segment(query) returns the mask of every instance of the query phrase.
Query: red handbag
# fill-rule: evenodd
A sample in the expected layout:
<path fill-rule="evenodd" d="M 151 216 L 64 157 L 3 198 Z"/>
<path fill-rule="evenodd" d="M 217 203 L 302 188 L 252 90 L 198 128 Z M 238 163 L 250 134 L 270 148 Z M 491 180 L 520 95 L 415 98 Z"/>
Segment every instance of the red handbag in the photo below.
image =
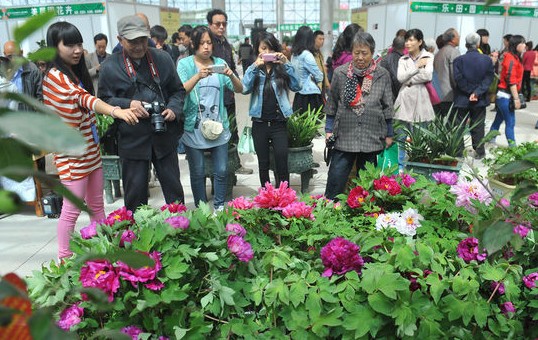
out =
<path fill-rule="evenodd" d="M 432 104 L 432 105 L 436 105 L 440 103 L 441 101 L 436 90 L 431 81 L 425 83 L 425 86 L 428 92 L 429 97 Z"/>

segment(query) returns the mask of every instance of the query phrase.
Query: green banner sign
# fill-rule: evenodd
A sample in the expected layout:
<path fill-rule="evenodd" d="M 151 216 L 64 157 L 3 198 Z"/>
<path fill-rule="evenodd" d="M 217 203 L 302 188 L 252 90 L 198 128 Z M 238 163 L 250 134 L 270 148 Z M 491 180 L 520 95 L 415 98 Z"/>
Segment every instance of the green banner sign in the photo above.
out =
<path fill-rule="evenodd" d="M 508 15 L 511 16 L 532 17 L 538 18 L 538 8 L 530 7 L 510 7 L 508 11 Z"/>
<path fill-rule="evenodd" d="M 413 12 L 444 13 L 449 14 L 464 14 L 475 15 L 479 14 L 486 15 L 504 15 L 506 11 L 505 6 L 488 6 L 472 4 L 446 3 L 438 2 L 412 2 L 410 5 L 410 10 Z"/>
<path fill-rule="evenodd" d="M 296 23 L 294 24 L 282 24 L 278 25 L 278 30 L 281 31 L 294 31 L 298 30 L 301 26 L 307 26 L 311 28 L 311 29 L 315 31 L 320 29 L 320 24 L 318 23 Z M 340 28 L 339 27 L 338 23 L 333 23 L 333 30 L 337 30 Z"/>
<path fill-rule="evenodd" d="M 84 3 L 82 4 L 68 4 L 62 5 L 40 6 L 33 7 L 11 8 L 3 9 L 0 13 L 0 18 L 5 19 L 16 19 L 27 18 L 48 11 L 54 11 L 57 16 L 85 15 L 92 14 L 103 14 L 105 11 L 105 3 Z"/>

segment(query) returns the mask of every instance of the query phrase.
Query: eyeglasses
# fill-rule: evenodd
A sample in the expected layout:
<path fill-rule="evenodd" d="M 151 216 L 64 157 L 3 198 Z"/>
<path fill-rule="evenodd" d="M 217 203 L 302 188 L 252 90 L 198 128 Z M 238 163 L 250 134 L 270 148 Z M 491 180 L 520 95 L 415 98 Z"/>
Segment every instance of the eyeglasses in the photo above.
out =
<path fill-rule="evenodd" d="M 211 24 L 215 25 L 217 27 L 227 27 L 227 22 L 215 22 Z"/>

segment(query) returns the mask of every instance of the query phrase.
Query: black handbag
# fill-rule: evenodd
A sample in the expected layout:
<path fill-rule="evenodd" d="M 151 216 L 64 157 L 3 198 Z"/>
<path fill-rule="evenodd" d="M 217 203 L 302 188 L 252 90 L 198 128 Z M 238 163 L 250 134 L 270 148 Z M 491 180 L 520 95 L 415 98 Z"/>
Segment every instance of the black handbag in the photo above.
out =
<path fill-rule="evenodd" d="M 331 135 L 330 137 L 326 139 L 326 145 L 324 151 L 324 160 L 327 166 L 329 167 L 332 156 L 335 144 L 335 141 L 336 139 L 334 135 Z"/>
<path fill-rule="evenodd" d="M 518 109 L 526 109 L 527 106 L 524 95 L 521 93 L 518 94 L 518 95 L 520 103 L 520 108 Z M 511 97 L 509 103 L 509 108 L 510 112 L 515 111 L 515 104 L 514 99 L 515 98 Z"/>

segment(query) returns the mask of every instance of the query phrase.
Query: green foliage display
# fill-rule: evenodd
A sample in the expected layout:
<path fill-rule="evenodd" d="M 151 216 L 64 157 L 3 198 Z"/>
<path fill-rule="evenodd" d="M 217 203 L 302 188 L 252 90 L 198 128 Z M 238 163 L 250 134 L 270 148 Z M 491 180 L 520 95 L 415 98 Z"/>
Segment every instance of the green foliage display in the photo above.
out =
<path fill-rule="evenodd" d="M 288 140 L 289 147 L 301 147 L 310 145 L 315 137 L 319 135 L 321 127 L 323 126 L 323 122 L 320 117 L 322 117 L 322 106 L 317 110 L 311 109 L 309 105 L 307 110 L 301 113 L 297 112 L 290 116 L 287 122 L 288 136 Z"/>
<path fill-rule="evenodd" d="M 525 142 L 513 147 L 506 147 L 500 146 L 492 149 L 490 155 L 484 159 L 484 164 L 488 166 L 488 176 L 512 185 L 519 183 L 526 180 L 538 183 L 538 170 L 535 165 L 538 160 L 538 143 L 534 142 Z M 509 170 L 514 168 L 514 171 L 508 171 L 508 173 L 499 173 L 500 168 L 508 166 L 509 164 L 510 168 L 504 168 Z"/>

